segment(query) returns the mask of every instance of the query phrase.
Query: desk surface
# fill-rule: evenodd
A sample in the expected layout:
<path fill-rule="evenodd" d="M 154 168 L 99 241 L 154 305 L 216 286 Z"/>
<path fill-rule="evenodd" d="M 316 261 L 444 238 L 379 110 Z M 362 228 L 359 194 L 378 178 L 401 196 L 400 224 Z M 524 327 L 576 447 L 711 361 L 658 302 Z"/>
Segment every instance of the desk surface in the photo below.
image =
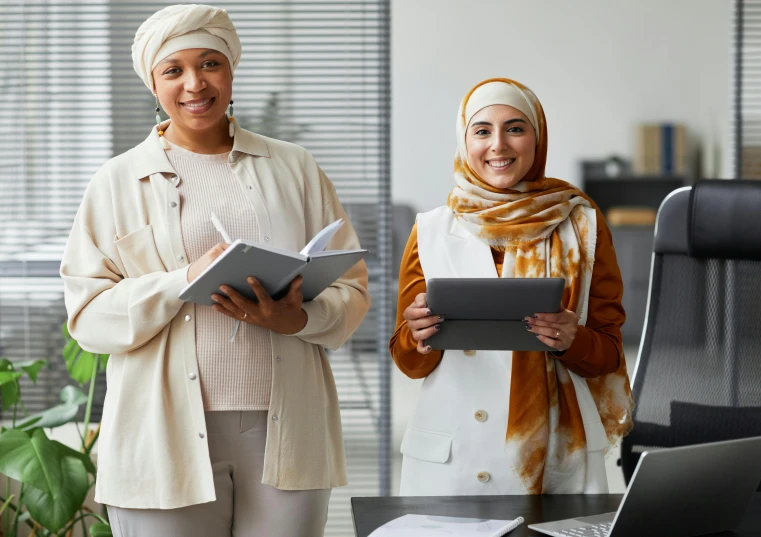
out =
<path fill-rule="evenodd" d="M 351 499 L 356 537 L 366 537 L 383 524 L 396 518 L 410 513 L 481 518 L 510 519 L 523 516 L 526 522 L 509 534 L 509 537 L 526 537 L 543 535 L 528 529 L 527 524 L 616 511 L 623 495 L 583 495 L 525 496 L 420 497 L 357 497 Z M 761 493 L 757 493 L 742 525 L 736 532 L 715 534 L 715 536 L 754 537 L 761 535 Z"/>

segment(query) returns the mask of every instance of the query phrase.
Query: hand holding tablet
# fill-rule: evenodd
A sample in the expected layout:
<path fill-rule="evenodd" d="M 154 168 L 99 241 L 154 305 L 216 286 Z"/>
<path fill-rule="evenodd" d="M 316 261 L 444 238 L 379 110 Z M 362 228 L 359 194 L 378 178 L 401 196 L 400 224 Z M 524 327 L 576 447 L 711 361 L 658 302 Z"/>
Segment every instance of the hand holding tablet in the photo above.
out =
<path fill-rule="evenodd" d="M 538 313 L 559 313 L 565 282 L 564 278 L 433 278 L 427 281 L 426 305 L 431 315 L 415 320 L 415 327 L 430 324 L 425 333 L 425 342 L 418 341 L 418 348 L 445 349 L 552 351 L 557 349 L 544 343 L 532 331 L 528 331 L 524 319 L 531 318 Z M 534 320 L 536 327 L 541 324 Z"/>

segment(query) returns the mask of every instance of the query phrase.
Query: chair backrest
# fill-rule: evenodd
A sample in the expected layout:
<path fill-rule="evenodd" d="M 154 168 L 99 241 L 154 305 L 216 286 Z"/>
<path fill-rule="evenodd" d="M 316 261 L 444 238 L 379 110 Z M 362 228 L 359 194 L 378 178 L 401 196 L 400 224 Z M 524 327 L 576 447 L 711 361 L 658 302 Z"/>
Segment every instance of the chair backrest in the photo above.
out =
<path fill-rule="evenodd" d="M 622 444 L 622 466 L 628 483 L 642 450 L 669 447 L 761 435 L 761 182 L 747 181 L 707 180 L 675 191 L 665 199 L 659 210 L 656 224 L 647 312 L 637 365 L 633 377 L 634 429 Z"/>

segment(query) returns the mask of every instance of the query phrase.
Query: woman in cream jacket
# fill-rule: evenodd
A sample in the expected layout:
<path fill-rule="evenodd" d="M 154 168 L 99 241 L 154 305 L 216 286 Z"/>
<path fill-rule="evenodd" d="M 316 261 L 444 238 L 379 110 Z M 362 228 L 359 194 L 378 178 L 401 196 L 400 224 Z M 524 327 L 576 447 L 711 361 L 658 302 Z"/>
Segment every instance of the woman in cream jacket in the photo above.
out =
<path fill-rule="evenodd" d="M 360 262 L 312 302 L 302 304 L 299 280 L 293 282 L 287 297 L 277 302 L 270 300 L 255 281 L 249 282 L 260 297 L 259 305 L 223 286 L 213 308 L 182 302 L 177 294 L 226 248 L 208 216 L 215 211 L 231 235 L 298 252 L 325 225 L 346 216 L 333 187 L 312 156 L 303 148 L 248 132 L 224 115 L 232 95 L 232 75 L 240 57 L 240 41 L 225 11 L 210 6 L 180 5 L 161 9 L 139 28 L 133 48 L 134 67 L 171 119 L 154 127 L 144 142 L 107 162 L 91 180 L 74 223 L 61 266 L 71 335 L 88 351 L 110 354 L 99 450 L 96 501 L 108 505 L 114 535 L 147 537 L 230 536 L 322 536 L 331 488 L 347 484 L 338 399 L 334 380 L 323 347 L 338 348 L 350 337 L 369 308 L 366 265 Z M 358 248 L 356 233 L 347 222 L 332 240 L 331 249 Z M 233 343 L 229 340 L 235 321 L 243 321 Z"/>
<path fill-rule="evenodd" d="M 403 256 L 400 274 L 397 327 L 389 345 L 396 364 L 408 377 L 425 379 L 401 446 L 403 458 L 401 489 L 403 495 L 607 493 L 604 452 L 631 427 L 631 397 L 619 330 L 625 318 L 621 304 L 622 284 L 610 233 L 601 214 L 590 199 L 567 182 L 546 177 L 547 133 L 544 112 L 535 95 L 527 87 L 508 79 L 490 79 L 477 84 L 463 99 L 457 115 L 458 146 L 454 166 L 455 184 L 446 205 L 419 215 Z M 565 277 L 561 312 L 539 313 L 525 320 L 526 328 L 554 352 L 523 352 L 466 350 L 433 351 L 424 343 L 448 321 L 427 308 L 425 296 L 427 279 L 449 277 Z"/>

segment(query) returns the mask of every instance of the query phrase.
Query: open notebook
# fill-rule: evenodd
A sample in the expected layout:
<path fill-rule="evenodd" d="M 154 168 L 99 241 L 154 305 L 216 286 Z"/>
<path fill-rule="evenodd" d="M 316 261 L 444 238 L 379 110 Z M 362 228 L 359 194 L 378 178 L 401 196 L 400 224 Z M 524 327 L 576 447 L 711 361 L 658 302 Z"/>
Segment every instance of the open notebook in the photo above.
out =
<path fill-rule="evenodd" d="M 364 257 L 367 251 L 362 249 L 345 251 L 324 251 L 331 239 L 344 223 L 341 218 L 323 229 L 298 253 L 258 243 L 237 239 L 193 281 L 178 294 L 180 299 L 208 306 L 212 305 L 211 294 L 222 294 L 218 287 L 224 283 L 255 302 L 257 298 L 246 281 L 249 276 L 256 277 L 271 296 L 278 299 L 284 295 L 293 279 L 299 275 L 303 276 L 302 292 L 304 303 L 312 300 Z M 212 214 L 212 220 L 226 242 L 231 240 L 222 227 L 216 216 Z"/>
<path fill-rule="evenodd" d="M 503 537 L 523 523 L 524 519 L 520 517 L 513 520 L 501 520 L 470 518 L 451 517 L 430 515 L 409 514 L 390 521 L 371 533 L 369 537 Z"/>

